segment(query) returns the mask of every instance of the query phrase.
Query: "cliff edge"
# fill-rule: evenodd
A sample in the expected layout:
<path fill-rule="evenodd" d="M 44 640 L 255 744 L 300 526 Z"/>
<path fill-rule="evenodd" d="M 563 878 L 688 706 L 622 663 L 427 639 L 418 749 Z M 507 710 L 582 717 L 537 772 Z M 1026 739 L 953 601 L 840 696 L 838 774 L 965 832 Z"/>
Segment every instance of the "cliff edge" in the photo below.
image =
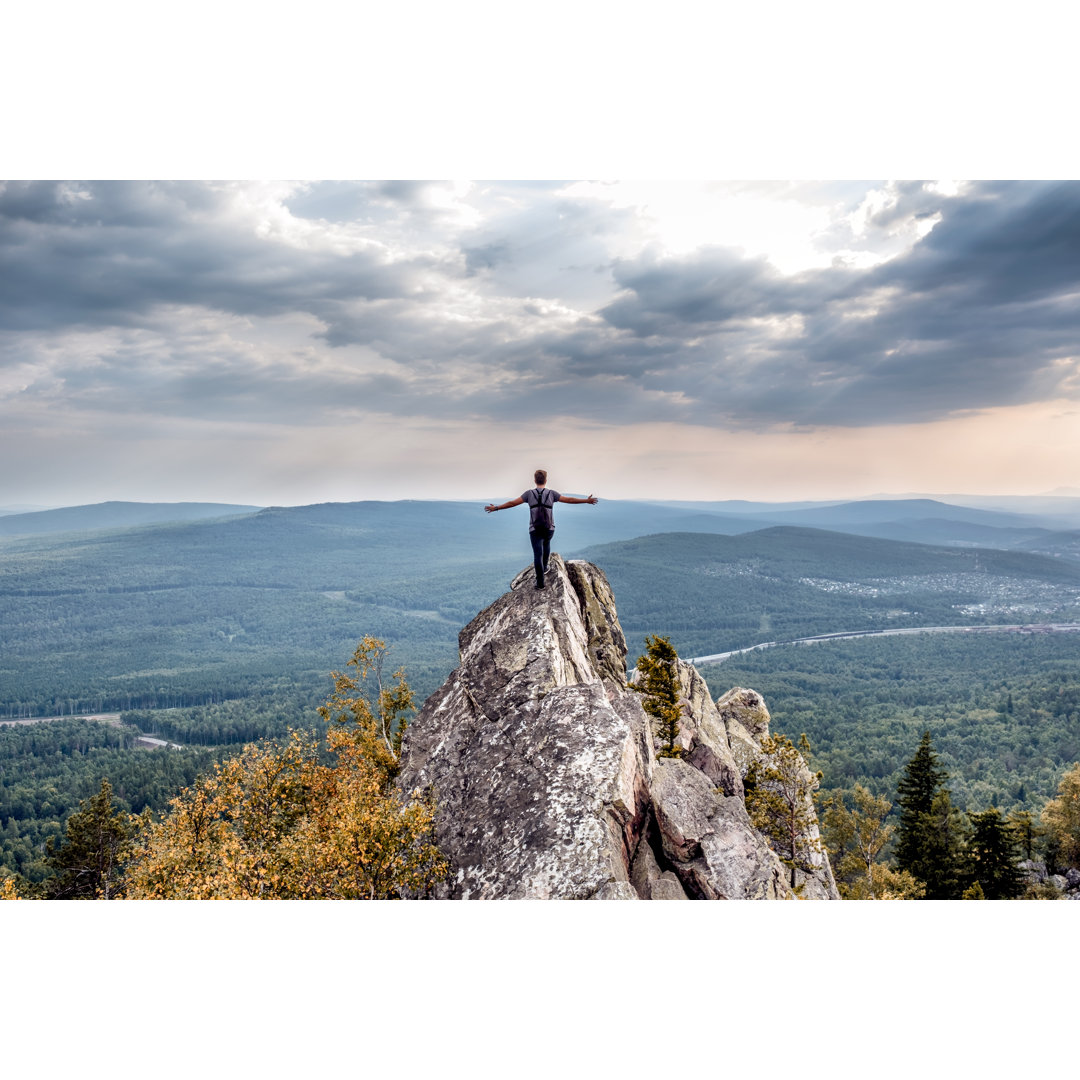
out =
<path fill-rule="evenodd" d="M 742 783 L 752 762 L 762 757 L 760 741 L 768 732 L 769 714 L 759 694 L 738 687 L 714 703 L 698 671 L 680 660 L 683 718 L 680 725 L 681 758 L 657 759 L 652 731 L 638 694 L 627 688 L 626 647 L 610 585 L 596 565 L 554 557 L 545 589 L 534 590 L 532 567 L 520 572 L 507 592 L 470 622 L 459 634 L 460 665 L 422 707 L 406 733 L 399 784 L 403 791 L 434 790 L 438 808 L 437 841 L 452 865 L 439 894 L 443 898 L 780 899 L 792 897 L 791 874 L 750 822 Z M 796 871 L 796 889 L 803 898 L 839 898 L 827 858 L 822 851 L 807 870 Z"/>

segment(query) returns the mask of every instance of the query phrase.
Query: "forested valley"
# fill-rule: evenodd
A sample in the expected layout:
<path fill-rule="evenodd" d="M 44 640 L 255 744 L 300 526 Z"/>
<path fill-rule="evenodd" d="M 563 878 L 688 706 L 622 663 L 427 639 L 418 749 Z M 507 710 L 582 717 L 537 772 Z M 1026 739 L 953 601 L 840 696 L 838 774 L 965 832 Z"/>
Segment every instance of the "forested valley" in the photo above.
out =
<path fill-rule="evenodd" d="M 457 632 L 500 593 L 528 559 L 524 520 L 509 514 L 485 518 L 472 503 L 357 503 L 268 510 L 218 519 L 0 539 L 0 719 L 66 718 L 0 727 L 0 867 L 40 883 L 47 874 L 45 843 L 61 839 L 67 818 L 109 778 L 115 804 L 126 812 L 163 812 L 178 791 L 252 741 L 320 729 L 317 709 L 359 639 L 371 634 L 388 642 L 387 663 L 405 666 L 418 703 L 438 687 L 455 664 Z M 633 663 L 649 633 L 666 635 L 684 658 L 823 633 L 913 626 L 1080 622 L 1080 562 L 1015 550 L 927 545 L 788 526 L 724 535 L 714 531 L 633 536 L 634 528 L 655 520 L 627 505 L 613 513 L 615 541 L 601 531 L 594 507 L 570 508 L 561 518 L 555 548 L 598 563 L 611 581 Z M 1080 752 L 1080 652 L 1074 635 L 1004 634 L 872 638 L 773 648 L 702 668 L 715 697 L 737 684 L 764 694 L 779 732 L 808 735 L 825 793 L 863 790 L 894 803 L 903 771 L 924 731 L 930 731 L 958 811 L 1039 814 Z M 77 719 L 95 713 L 119 713 L 119 725 Z M 153 736 L 171 745 L 147 750 L 139 735 Z"/>

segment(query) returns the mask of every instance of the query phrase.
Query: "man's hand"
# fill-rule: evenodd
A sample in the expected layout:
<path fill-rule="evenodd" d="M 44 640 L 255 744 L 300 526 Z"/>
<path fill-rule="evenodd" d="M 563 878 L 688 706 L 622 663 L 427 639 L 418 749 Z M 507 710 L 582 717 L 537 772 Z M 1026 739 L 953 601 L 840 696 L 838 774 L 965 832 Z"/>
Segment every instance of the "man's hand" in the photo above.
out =
<path fill-rule="evenodd" d="M 499 508 L 493 504 L 489 504 L 484 507 L 486 512 L 490 513 L 495 511 Z"/>
<path fill-rule="evenodd" d="M 590 494 L 585 501 L 590 504 L 594 505 L 598 503 L 598 498 Z"/>

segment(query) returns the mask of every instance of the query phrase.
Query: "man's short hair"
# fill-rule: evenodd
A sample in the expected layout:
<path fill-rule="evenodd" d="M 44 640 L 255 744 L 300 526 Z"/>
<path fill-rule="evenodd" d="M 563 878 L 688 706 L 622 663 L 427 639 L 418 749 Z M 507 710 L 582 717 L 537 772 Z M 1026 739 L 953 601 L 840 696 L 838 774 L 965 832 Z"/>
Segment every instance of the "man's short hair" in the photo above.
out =
<path fill-rule="evenodd" d="M 546 484 L 547 476 L 546 470 L 538 469 L 534 473 L 534 480 L 536 484 Z"/>

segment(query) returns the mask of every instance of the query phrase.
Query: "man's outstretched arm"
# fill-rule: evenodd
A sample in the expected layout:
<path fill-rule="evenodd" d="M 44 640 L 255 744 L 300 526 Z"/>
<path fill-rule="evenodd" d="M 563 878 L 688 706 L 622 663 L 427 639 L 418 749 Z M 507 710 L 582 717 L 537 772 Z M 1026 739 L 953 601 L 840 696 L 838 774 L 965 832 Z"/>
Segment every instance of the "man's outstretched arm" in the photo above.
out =
<path fill-rule="evenodd" d="M 486 505 L 484 509 L 488 513 L 509 508 L 523 504 L 524 500 L 519 497 L 511 501 L 498 505 L 490 504 Z"/>
<path fill-rule="evenodd" d="M 560 496 L 559 502 L 563 503 L 578 504 L 582 504 L 586 503 L 591 504 L 595 504 L 599 502 L 598 498 L 590 494 L 587 498 L 580 498 L 563 495 Z"/>

